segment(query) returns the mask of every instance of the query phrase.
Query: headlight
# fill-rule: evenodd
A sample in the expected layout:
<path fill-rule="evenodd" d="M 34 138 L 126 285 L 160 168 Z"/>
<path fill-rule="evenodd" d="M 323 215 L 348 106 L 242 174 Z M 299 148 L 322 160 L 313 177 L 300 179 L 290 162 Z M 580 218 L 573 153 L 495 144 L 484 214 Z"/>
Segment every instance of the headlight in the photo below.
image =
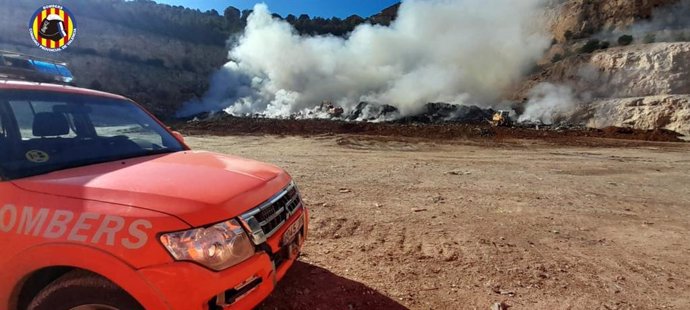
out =
<path fill-rule="evenodd" d="M 236 220 L 233 219 L 207 228 L 201 228 L 184 231 L 165 234 L 160 237 L 161 242 L 176 260 L 194 261 L 214 270 L 219 271 L 237 264 L 251 257 L 255 252 L 254 248 L 245 232 Z"/>

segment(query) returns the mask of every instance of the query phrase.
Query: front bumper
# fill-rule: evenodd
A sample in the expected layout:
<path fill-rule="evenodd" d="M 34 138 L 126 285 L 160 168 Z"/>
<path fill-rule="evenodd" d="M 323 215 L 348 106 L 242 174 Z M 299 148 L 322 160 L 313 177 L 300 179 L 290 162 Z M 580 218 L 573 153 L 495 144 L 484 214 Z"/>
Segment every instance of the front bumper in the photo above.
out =
<path fill-rule="evenodd" d="M 163 298 L 169 309 L 182 310 L 251 309 L 263 301 L 273 290 L 277 282 L 282 279 L 297 257 L 296 252 L 300 251 L 305 240 L 308 224 L 308 212 L 303 207 L 298 213 L 294 214 L 287 225 L 285 225 L 267 241 L 268 247 L 263 247 L 267 250 L 259 252 L 251 258 L 235 266 L 219 272 L 215 272 L 192 262 L 175 262 L 170 264 L 142 269 L 138 271 Z M 284 248 L 277 248 L 269 245 L 278 243 L 287 228 L 301 216 L 305 217 L 302 232 L 298 235 L 296 247 L 297 251 L 288 251 Z M 216 306 L 219 302 L 224 306 Z"/>

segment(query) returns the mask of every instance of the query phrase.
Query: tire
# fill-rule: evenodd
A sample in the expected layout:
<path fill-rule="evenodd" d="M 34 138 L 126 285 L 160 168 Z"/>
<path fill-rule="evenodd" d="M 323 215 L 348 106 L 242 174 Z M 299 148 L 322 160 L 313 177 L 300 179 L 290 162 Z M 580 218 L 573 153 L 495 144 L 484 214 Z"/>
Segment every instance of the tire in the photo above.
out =
<path fill-rule="evenodd" d="M 110 281 L 105 278 L 93 273 L 81 270 L 75 270 L 67 273 L 51 283 L 38 293 L 31 302 L 26 310 L 86 310 L 90 309 L 99 310 L 145 310 L 140 304 L 126 292 Z"/>

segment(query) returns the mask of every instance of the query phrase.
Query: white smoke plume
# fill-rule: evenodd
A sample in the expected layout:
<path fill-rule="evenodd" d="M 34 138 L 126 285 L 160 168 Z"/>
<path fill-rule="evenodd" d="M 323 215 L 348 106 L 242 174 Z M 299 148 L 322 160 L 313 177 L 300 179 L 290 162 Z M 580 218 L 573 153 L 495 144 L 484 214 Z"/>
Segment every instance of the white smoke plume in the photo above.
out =
<path fill-rule="evenodd" d="M 542 0 L 408 0 L 402 2 L 397 19 L 388 27 L 365 24 L 359 26 L 346 38 L 330 36 L 299 36 L 288 23 L 272 17 L 266 5 L 256 5 L 243 35 L 229 53 L 230 61 L 213 77 L 210 90 L 202 99 L 186 103 L 177 116 L 187 116 L 206 111 L 224 111 L 234 114 L 260 113 L 272 117 L 284 116 L 311 109 L 326 99 L 350 111 L 361 101 L 396 106 L 402 116 L 419 112 L 427 102 L 435 102 L 487 106 L 497 102 L 507 87 L 518 80 L 533 67 L 550 43 L 550 36 L 536 16 L 542 6 Z"/>
<path fill-rule="evenodd" d="M 679 0 L 677 3 L 656 8 L 652 12 L 651 18 L 640 20 L 629 26 L 602 31 L 593 37 L 600 39 L 615 42 L 622 35 L 632 35 L 635 43 L 670 42 L 690 41 L 690 0 Z"/>
<path fill-rule="evenodd" d="M 680 0 L 678 3 L 668 6 L 658 8 L 653 11 L 651 19 L 635 23 L 630 30 L 632 35 L 643 40 L 651 40 L 650 37 L 653 33 L 653 40 L 657 42 L 662 42 L 685 41 L 690 40 L 690 0 Z"/>
<path fill-rule="evenodd" d="M 540 122 L 544 124 L 551 124 L 567 118 L 571 116 L 576 112 L 580 102 L 575 96 L 571 87 L 564 85 L 557 85 L 549 83 L 540 83 L 529 91 L 529 99 L 525 106 L 525 110 L 519 117 L 518 122 L 524 122 L 528 121 L 535 122 Z"/>

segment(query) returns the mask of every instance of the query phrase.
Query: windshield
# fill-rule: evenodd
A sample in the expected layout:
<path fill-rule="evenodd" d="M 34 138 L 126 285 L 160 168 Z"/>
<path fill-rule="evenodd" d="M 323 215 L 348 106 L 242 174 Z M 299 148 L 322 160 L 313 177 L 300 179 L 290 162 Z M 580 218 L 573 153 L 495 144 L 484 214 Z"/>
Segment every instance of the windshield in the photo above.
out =
<path fill-rule="evenodd" d="M 147 113 L 130 101 L 91 96 L 48 92 L 26 91 L 0 91 L 0 172 L 5 179 L 13 179 L 36 175 L 63 169 L 135 157 L 181 151 L 185 147 Z"/>

